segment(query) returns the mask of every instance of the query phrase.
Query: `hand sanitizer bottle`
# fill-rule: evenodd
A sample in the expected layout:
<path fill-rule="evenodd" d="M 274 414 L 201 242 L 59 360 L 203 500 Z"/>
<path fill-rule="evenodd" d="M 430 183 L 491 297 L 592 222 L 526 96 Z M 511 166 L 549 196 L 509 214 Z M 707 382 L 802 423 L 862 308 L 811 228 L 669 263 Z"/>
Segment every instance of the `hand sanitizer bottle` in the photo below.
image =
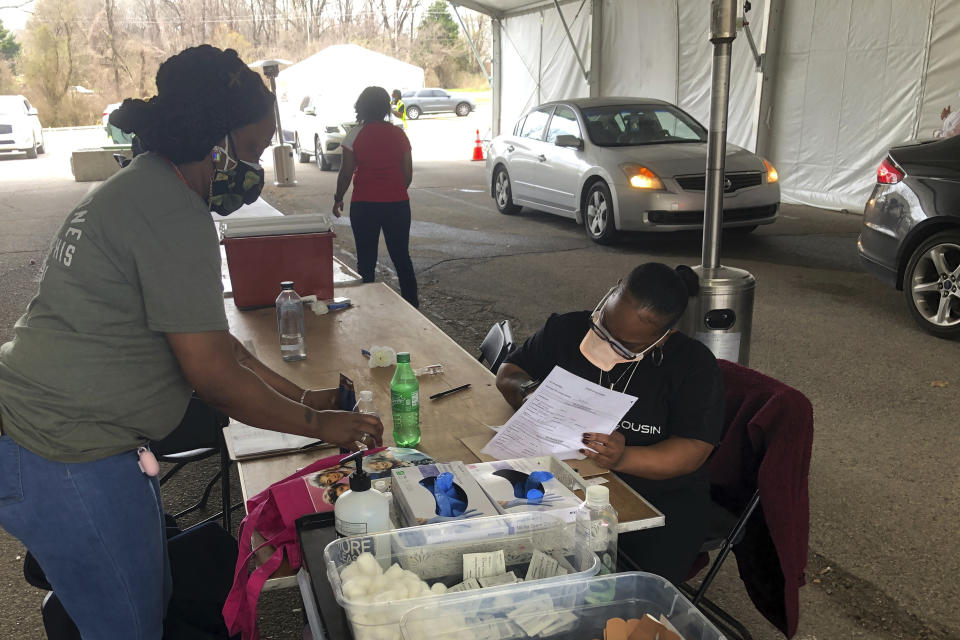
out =
<path fill-rule="evenodd" d="M 348 536 L 375 533 L 391 529 L 389 513 L 390 507 L 390 499 L 379 491 L 371 488 L 371 479 L 362 467 L 362 459 L 363 451 L 359 451 L 341 460 L 341 465 L 355 460 L 357 469 L 349 478 L 350 489 L 336 500 L 334 508 L 335 520 L 335 529 L 340 536 Z"/>

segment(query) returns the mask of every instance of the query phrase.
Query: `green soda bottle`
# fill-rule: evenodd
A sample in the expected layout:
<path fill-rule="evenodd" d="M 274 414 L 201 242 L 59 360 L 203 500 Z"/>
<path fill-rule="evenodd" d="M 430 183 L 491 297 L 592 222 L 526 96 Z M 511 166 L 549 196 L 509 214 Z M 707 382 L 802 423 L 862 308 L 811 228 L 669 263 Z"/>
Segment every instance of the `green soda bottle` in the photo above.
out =
<path fill-rule="evenodd" d="M 419 444 L 421 439 L 419 419 L 419 384 L 410 364 L 410 354 L 406 352 L 397 353 L 397 366 L 390 386 L 392 411 L 394 428 L 393 436 L 396 447 L 413 448 Z"/>

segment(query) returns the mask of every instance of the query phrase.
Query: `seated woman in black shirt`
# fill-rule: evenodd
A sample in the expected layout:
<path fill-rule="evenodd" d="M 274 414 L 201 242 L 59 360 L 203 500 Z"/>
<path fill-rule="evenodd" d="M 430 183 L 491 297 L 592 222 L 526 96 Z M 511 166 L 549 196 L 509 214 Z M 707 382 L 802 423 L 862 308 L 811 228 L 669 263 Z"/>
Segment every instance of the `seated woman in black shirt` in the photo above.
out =
<path fill-rule="evenodd" d="M 635 268 L 630 275 L 607 292 L 593 312 L 583 311 L 551 316 L 543 327 L 507 357 L 497 374 L 497 387 L 514 408 L 519 408 L 535 381 L 543 380 L 556 365 L 583 378 L 639 398 L 612 434 L 586 433 L 582 453 L 604 467 L 612 470 L 665 515 L 666 526 L 619 536 L 620 551 L 628 556 L 643 570 L 656 573 L 679 585 L 687 575 L 705 537 L 710 484 L 703 465 L 720 440 L 724 408 L 722 376 L 715 358 L 707 347 L 673 329 L 698 287 L 697 276 L 689 267 L 670 268 L 660 263 L 646 263 Z"/>

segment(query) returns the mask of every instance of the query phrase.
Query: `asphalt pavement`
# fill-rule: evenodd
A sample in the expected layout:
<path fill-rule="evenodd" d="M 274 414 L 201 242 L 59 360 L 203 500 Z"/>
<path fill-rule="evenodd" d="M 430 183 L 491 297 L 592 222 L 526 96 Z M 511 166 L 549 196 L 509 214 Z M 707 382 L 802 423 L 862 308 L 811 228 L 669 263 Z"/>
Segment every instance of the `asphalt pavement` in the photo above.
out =
<path fill-rule="evenodd" d="M 810 473 L 811 523 L 807 585 L 801 591 L 800 639 L 870 638 L 891 639 L 960 638 L 957 525 L 960 508 L 960 476 L 956 464 L 960 433 L 957 429 L 960 343 L 931 338 L 914 326 L 901 295 L 861 271 L 855 255 L 860 216 L 786 205 L 778 222 L 746 236 L 724 234 L 721 262 L 749 270 L 758 279 L 750 366 L 796 387 L 813 401 L 816 437 Z M 475 129 L 485 130 L 485 113 L 461 119 L 450 116 L 427 117 L 409 124 L 415 159 L 411 248 L 421 290 L 421 310 L 469 351 L 474 351 L 493 321 L 509 318 L 520 340 L 536 330 L 551 312 L 593 307 L 608 287 L 642 261 L 657 260 L 673 265 L 698 263 L 701 239 L 697 233 L 635 235 L 612 247 L 594 245 L 575 222 L 527 210 L 516 216 L 499 215 L 486 191 L 483 164 L 469 162 Z M 71 132 L 49 136 L 47 156 L 37 160 L 0 157 L 0 342 L 10 337 L 12 326 L 35 290 L 44 250 L 66 213 L 90 186 L 71 182 L 66 153 L 99 132 Z M 0 531 L 0 638 L 43 638 L 38 611 L 41 594 L 22 582 L 22 546 Z M 320 171 L 315 165 L 297 165 L 297 187 L 265 189 L 265 198 L 284 213 L 329 212 L 337 173 Z M 710 593 L 762 640 L 782 637 L 753 610 L 731 557 Z M 299 638 L 303 626 L 296 592 L 264 596 L 264 638 Z M 196 476 L 164 491 L 168 504 L 183 504 L 207 472 L 188 472 Z M 336 253 L 352 263 L 354 248 L 348 217 L 337 221 Z M 381 247 L 380 276 L 396 286 L 385 247 Z"/>

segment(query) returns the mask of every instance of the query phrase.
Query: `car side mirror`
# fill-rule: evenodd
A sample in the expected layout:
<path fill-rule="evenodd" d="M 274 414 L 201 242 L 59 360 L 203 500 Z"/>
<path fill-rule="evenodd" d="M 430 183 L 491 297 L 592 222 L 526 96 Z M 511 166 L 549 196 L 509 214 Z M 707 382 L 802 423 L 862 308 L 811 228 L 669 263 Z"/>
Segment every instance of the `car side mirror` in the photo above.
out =
<path fill-rule="evenodd" d="M 312 106 L 308 106 L 310 107 L 306 107 L 303 111 L 304 115 L 311 116 L 316 116 L 316 108 Z"/>
<path fill-rule="evenodd" d="M 30 116 L 38 116 L 39 114 L 38 109 L 34 107 L 32 107 L 28 110 L 27 115 Z"/>
<path fill-rule="evenodd" d="M 576 136 L 564 134 L 562 135 L 558 135 L 555 141 L 555 145 L 561 147 L 573 148 L 575 149 L 582 150 L 584 145 L 583 140 Z"/>

